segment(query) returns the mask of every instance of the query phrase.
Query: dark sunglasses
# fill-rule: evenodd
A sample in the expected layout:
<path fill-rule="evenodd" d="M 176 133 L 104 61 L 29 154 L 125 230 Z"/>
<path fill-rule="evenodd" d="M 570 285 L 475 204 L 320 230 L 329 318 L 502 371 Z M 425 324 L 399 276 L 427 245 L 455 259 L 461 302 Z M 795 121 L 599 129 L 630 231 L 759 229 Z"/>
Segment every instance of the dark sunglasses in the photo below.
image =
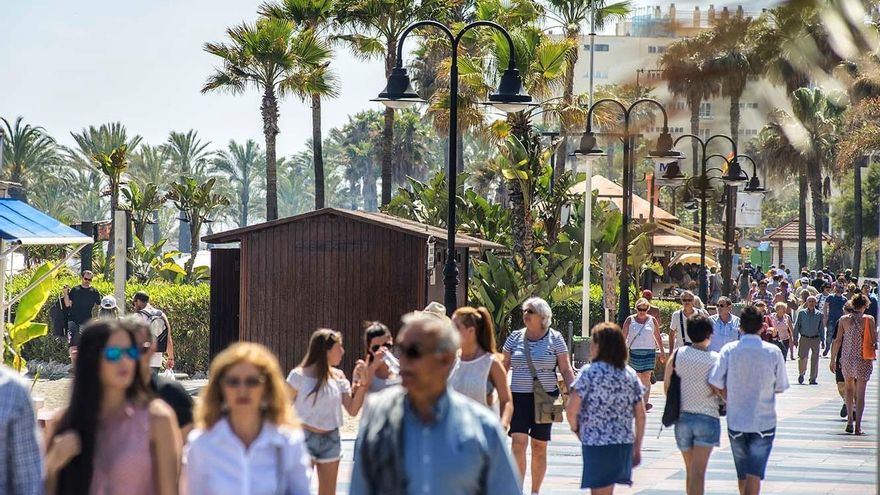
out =
<path fill-rule="evenodd" d="M 120 361 L 125 355 L 132 360 L 137 360 L 140 356 L 140 350 L 136 347 L 129 347 L 125 348 L 113 346 L 114 347 L 106 347 L 103 352 L 105 359 L 109 362 L 114 363 Z"/>
<path fill-rule="evenodd" d="M 246 388 L 251 389 L 257 388 L 265 382 L 265 378 L 262 376 L 250 376 L 245 378 L 235 377 L 228 377 L 223 379 L 221 383 L 228 388 L 240 388 L 243 384 Z"/>
<path fill-rule="evenodd" d="M 522 310 L 523 314 L 535 314 L 535 311 L 532 309 L 524 309 Z"/>
<path fill-rule="evenodd" d="M 386 347 L 384 348 L 390 349 L 393 347 L 393 343 L 387 342 L 386 343 L 379 345 L 372 345 L 370 349 L 372 353 L 374 353 L 378 351 L 381 347 Z"/>
<path fill-rule="evenodd" d="M 728 306 L 725 304 L 719 304 L 721 303 L 717 304 L 717 307 L 722 308 L 723 308 Z"/>
<path fill-rule="evenodd" d="M 401 357 L 406 357 L 407 359 L 414 360 L 420 359 L 425 356 L 428 352 L 424 350 L 420 344 L 416 343 L 409 346 L 401 345 L 399 346 L 400 352 Z"/>
<path fill-rule="evenodd" d="M 89 282 L 93 280 L 93 278 L 89 278 L 83 277 L 84 282 L 85 281 L 88 281 Z"/>
<path fill-rule="evenodd" d="M 636 311 L 641 312 L 647 312 L 648 310 L 648 308 L 644 307 L 640 307 L 636 309 L 638 310 Z"/>
<path fill-rule="evenodd" d="M 682 299 L 683 304 L 684 303 L 688 302 L 692 302 L 695 300 L 693 299 Z"/>

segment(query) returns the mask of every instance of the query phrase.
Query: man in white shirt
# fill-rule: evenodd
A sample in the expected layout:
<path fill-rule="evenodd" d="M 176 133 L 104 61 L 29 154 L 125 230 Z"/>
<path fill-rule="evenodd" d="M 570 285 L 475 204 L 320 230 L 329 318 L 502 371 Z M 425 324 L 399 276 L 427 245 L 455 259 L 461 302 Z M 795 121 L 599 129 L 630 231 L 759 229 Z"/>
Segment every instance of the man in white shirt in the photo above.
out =
<path fill-rule="evenodd" d="M 709 318 L 713 326 L 713 334 L 708 347 L 710 351 L 720 352 L 721 349 L 725 344 L 739 340 L 740 336 L 740 319 L 731 313 L 732 302 L 727 296 L 721 296 L 717 303 L 717 309 L 718 313 Z"/>
<path fill-rule="evenodd" d="M 690 345 L 691 341 L 687 333 L 687 319 L 697 314 L 708 316 L 705 310 L 695 308 L 695 296 L 692 291 L 685 291 L 680 295 L 683 308 L 674 312 L 671 316 L 669 338 L 669 354 L 682 345 Z"/>
<path fill-rule="evenodd" d="M 720 352 L 719 360 L 710 373 L 709 384 L 720 391 L 727 401 L 727 417 L 728 431 L 739 484 L 739 492 L 743 495 L 757 495 L 760 491 L 760 483 L 764 476 L 775 433 L 776 423 L 775 394 L 785 391 L 789 386 L 782 354 L 777 346 L 762 341 L 758 335 L 763 323 L 763 315 L 753 306 L 747 306 L 739 317 L 743 334 L 739 341 L 725 345 Z"/>

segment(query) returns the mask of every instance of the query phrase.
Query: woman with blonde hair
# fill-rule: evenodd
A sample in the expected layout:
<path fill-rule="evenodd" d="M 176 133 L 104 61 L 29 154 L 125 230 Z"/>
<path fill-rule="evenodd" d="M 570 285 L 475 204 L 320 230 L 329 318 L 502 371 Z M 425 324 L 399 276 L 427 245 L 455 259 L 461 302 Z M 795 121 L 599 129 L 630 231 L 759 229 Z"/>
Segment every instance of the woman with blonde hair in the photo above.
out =
<path fill-rule="evenodd" d="M 665 362 L 666 354 L 663 346 L 659 323 L 656 318 L 648 314 L 650 303 L 646 298 L 640 298 L 635 303 L 636 314 L 628 316 L 623 325 L 622 331 L 628 350 L 628 364 L 635 370 L 645 389 L 644 398 L 646 412 L 653 407 L 650 401 L 651 375 L 656 368 L 657 348 L 661 351 L 660 359 L 661 363 Z"/>
<path fill-rule="evenodd" d="M 508 429 L 513 412 L 512 397 L 507 380 L 506 371 L 497 353 L 495 338 L 495 332 L 492 316 L 486 308 L 460 307 L 453 314 L 452 321 L 461 336 L 461 348 L 449 381 L 450 386 L 455 390 L 490 408 L 494 407 L 494 392 L 497 392 L 497 404 L 502 426 L 505 431 Z"/>
<path fill-rule="evenodd" d="M 235 343 L 216 356 L 210 367 L 208 385 L 203 389 L 196 410 L 196 428 L 190 435 L 184 458 L 185 484 L 190 495 L 213 495 L 236 494 L 265 495 L 282 493 L 286 495 L 305 495 L 309 493 L 309 458 L 302 431 L 290 405 L 286 386 L 277 359 L 268 349 L 261 345 L 252 343 Z"/>
<path fill-rule="evenodd" d="M 307 352 L 301 363 L 288 374 L 287 381 L 290 386 L 295 406 L 303 424 L 306 446 L 317 469 L 319 495 L 332 495 L 336 493 L 337 476 L 341 457 L 341 442 L 339 429 L 343 424 L 342 408 L 355 417 L 361 409 L 368 388 L 366 384 L 357 386 L 353 389 L 343 371 L 336 367 L 342 362 L 344 351 L 341 333 L 328 329 L 319 329 L 312 334 Z"/>

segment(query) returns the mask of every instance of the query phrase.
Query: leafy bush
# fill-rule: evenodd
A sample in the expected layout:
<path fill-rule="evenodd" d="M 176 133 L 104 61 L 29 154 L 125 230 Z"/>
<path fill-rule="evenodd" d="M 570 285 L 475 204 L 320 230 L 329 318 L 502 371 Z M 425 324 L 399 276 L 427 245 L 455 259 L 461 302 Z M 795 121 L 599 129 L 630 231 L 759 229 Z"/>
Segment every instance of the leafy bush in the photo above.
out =
<path fill-rule="evenodd" d="M 165 312 L 171 322 L 175 353 L 175 370 L 191 374 L 208 369 L 209 359 L 208 341 L 209 321 L 209 304 L 210 290 L 208 284 L 188 285 L 178 285 L 157 281 L 148 284 L 128 283 L 126 287 L 126 312 L 133 311 L 130 302 L 135 292 L 144 291 L 150 295 L 152 305 Z M 62 339 L 49 336 L 29 342 L 21 352 L 25 358 L 46 362 L 53 361 L 63 363 L 68 362 L 67 343 Z M 49 323 L 49 308 L 61 295 L 63 285 L 75 286 L 80 282 L 79 277 L 68 269 L 62 268 L 53 285 L 49 301 L 38 314 L 35 321 Z M 7 285 L 11 294 L 15 295 L 25 288 L 30 277 L 30 272 L 24 272 L 11 278 Z M 93 282 L 93 286 L 102 294 L 113 294 L 113 283 L 105 280 L 98 274 Z"/>
<path fill-rule="evenodd" d="M 581 327 L 582 315 L 582 304 L 580 300 L 564 301 L 552 305 L 553 317 L 553 327 L 562 330 L 566 329 L 568 321 L 572 321 L 575 335 L 585 335 Z M 602 305 L 602 289 L 600 285 L 592 284 L 590 292 L 590 323 L 591 327 L 604 320 L 604 309 Z M 680 302 L 655 300 L 651 303 L 660 309 L 661 328 L 665 334 L 668 330 L 672 313 L 681 308 Z M 612 321 L 616 318 L 616 309 L 611 316 Z M 636 299 L 631 301 L 634 305 Z"/>

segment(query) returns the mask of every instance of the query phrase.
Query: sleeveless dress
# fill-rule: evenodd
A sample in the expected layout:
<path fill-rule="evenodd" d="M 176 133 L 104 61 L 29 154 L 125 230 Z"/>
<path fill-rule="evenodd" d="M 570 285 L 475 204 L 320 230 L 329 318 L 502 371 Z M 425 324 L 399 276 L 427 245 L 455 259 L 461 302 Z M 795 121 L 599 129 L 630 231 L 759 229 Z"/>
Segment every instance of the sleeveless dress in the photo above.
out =
<path fill-rule="evenodd" d="M 114 414 L 101 421 L 96 434 L 93 477 L 90 491 L 92 495 L 151 495 L 156 493 L 150 443 L 150 421 L 148 404 L 137 404 L 129 403 Z"/>
<path fill-rule="evenodd" d="M 864 328 L 864 319 L 860 325 L 857 319 L 850 315 L 847 322 L 848 326 L 843 335 L 840 363 L 842 375 L 846 378 L 853 378 L 859 380 L 867 381 L 871 377 L 873 366 L 873 361 L 869 360 L 865 360 L 862 356 L 862 343 Z"/>
<path fill-rule="evenodd" d="M 490 370 L 494 360 L 494 356 L 489 352 L 478 358 L 468 361 L 464 361 L 457 359 L 453 371 L 449 380 L 449 385 L 456 391 L 472 399 L 485 406 L 489 407 L 487 401 L 487 396 L 492 392 L 489 377 Z"/>
<path fill-rule="evenodd" d="M 649 316 L 643 324 L 636 321 L 635 317 L 631 317 L 626 342 L 627 346 L 630 350 L 629 357 L 629 365 L 637 372 L 643 372 L 654 371 L 656 364 L 656 343 L 654 339 L 654 328 L 653 319 Z"/>

